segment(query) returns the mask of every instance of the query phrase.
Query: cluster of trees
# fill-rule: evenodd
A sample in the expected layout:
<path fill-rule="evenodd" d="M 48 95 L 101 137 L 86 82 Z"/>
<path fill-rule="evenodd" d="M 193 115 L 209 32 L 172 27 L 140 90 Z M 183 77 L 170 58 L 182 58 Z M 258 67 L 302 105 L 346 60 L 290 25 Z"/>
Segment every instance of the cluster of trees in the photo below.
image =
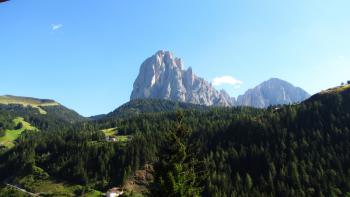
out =
<path fill-rule="evenodd" d="M 185 110 L 196 110 L 203 111 L 212 108 L 207 106 L 188 103 L 178 102 L 168 100 L 154 99 L 135 99 L 137 100 L 132 100 L 127 103 L 124 104 L 112 112 L 106 115 L 104 118 L 110 118 L 112 119 L 117 117 L 120 118 L 129 118 L 138 114 L 143 113 L 167 112 L 173 112 L 180 109 Z M 101 118 L 102 117 L 97 117 L 97 119 Z"/>
<path fill-rule="evenodd" d="M 9 130 L 14 128 L 15 126 L 12 120 L 13 120 L 13 118 L 12 114 L 7 112 L 8 111 L 1 111 L 0 109 L 0 137 L 3 137 L 5 135 L 5 131 L 9 129 Z"/>
<path fill-rule="evenodd" d="M 46 114 L 41 114 L 38 109 L 33 107 L 29 106 L 24 107 L 23 105 L 15 104 L 3 105 L 5 104 L 0 104 L 0 118 L 4 117 L 0 122 L 5 119 L 19 117 L 23 117 L 26 121 L 31 123 L 34 126 L 43 130 L 60 129 L 58 128 L 64 127 L 71 124 L 81 122 L 87 120 L 75 112 L 60 105 L 54 106 L 42 106 L 41 108 L 47 112 Z"/>
<path fill-rule="evenodd" d="M 80 122 L 75 124 L 61 123 L 52 120 L 29 117 L 26 120 L 44 130 L 27 136 L 22 136 L 16 147 L 0 156 L 0 178 L 6 178 L 21 173 L 31 173 L 36 166 L 41 168 L 52 176 L 75 183 L 92 185 L 97 188 L 106 188 L 113 185 L 123 184 L 133 172 L 148 163 L 153 164 L 155 169 L 155 182 L 149 186 L 152 194 L 166 194 L 175 193 L 179 196 L 338 196 L 350 195 L 350 92 L 318 95 L 303 103 L 264 110 L 248 108 L 215 108 L 204 110 L 187 110 L 182 112 L 180 122 L 178 114 L 173 112 L 162 112 L 136 115 L 128 118 L 109 118 L 96 121 Z M 105 142 L 101 129 L 117 127 L 121 134 L 133 135 L 132 140 L 125 145 Z"/>
<path fill-rule="evenodd" d="M 74 183 L 91 186 L 103 190 L 111 186 L 120 185 L 136 170 L 140 169 L 147 163 L 152 163 L 158 160 L 159 155 L 158 151 L 166 138 L 168 131 L 172 131 L 175 127 L 177 118 L 176 114 L 171 112 L 161 113 L 154 113 L 136 116 L 129 119 L 110 118 L 105 120 L 72 123 L 59 120 L 52 116 L 44 116 L 37 113 L 36 109 L 26 108 L 21 108 L 14 110 L 16 112 L 15 116 L 20 114 L 28 122 L 40 129 L 40 132 L 32 133 L 26 133 L 19 138 L 16 146 L 0 156 L 1 163 L 0 166 L 0 179 L 4 179 L 15 176 L 24 176 L 32 173 L 38 167 L 42 169 L 53 177 Z M 216 109 L 208 112 L 193 110 L 185 111 L 183 121 L 188 127 L 190 131 L 201 126 L 205 127 L 205 122 L 215 121 L 217 125 L 223 124 L 227 125 L 230 121 L 243 112 L 246 114 L 257 114 L 259 110 L 253 109 L 235 109 Z M 115 127 L 118 126 L 119 133 L 133 136 L 131 141 L 125 145 L 105 142 L 105 137 L 101 129 Z M 207 119 L 202 119 L 202 116 L 207 116 Z"/>
<path fill-rule="evenodd" d="M 274 107 L 262 111 L 243 108 L 237 108 L 243 111 L 236 113 L 232 111 L 228 112 L 223 109 L 206 112 L 190 111 L 185 111 L 183 124 L 191 131 L 191 135 L 185 145 L 194 147 L 196 153 L 195 158 L 200 161 L 204 161 L 208 174 L 207 181 L 202 185 L 203 189 L 201 195 L 206 196 L 329 196 L 350 195 L 350 157 L 349 153 L 350 147 L 350 96 L 349 92 L 315 96 L 308 101 L 298 105 L 284 106 L 278 109 Z M 164 140 L 164 131 L 170 131 L 176 128 L 175 114 L 171 113 L 159 115 L 150 115 L 124 121 L 125 132 L 138 131 L 143 137 L 148 139 L 143 142 L 158 145 L 145 152 L 151 154 L 158 150 L 165 150 L 159 144 L 159 140 Z M 156 164 L 161 158 L 158 152 L 155 157 Z M 157 135 L 155 131 L 161 131 Z"/>
<path fill-rule="evenodd" d="M 31 174 L 36 167 L 42 168 L 48 173 L 53 176 L 73 183 L 82 184 L 88 184 L 93 183 L 93 185 L 102 188 L 112 184 L 120 184 L 123 173 L 119 171 L 124 168 L 122 167 L 123 157 L 119 157 L 124 154 L 122 148 L 117 144 L 104 142 L 104 134 L 100 131 L 95 131 L 88 128 L 78 127 L 72 127 L 63 131 L 39 132 L 21 137 L 18 142 L 16 147 L 4 153 L 0 159 L 6 161 L 5 165 L 0 165 L 0 177 L 4 178 L 13 176 L 18 172 L 22 176 Z"/>
<path fill-rule="evenodd" d="M 188 129 L 182 125 L 183 116 L 182 112 L 178 112 L 175 128 L 167 132 L 159 151 L 158 160 L 154 164 L 154 172 L 155 178 L 154 182 L 150 187 L 152 196 L 166 197 L 171 196 L 199 196 L 202 190 L 200 186 L 205 176 L 199 177 L 198 175 L 203 173 L 199 173 L 198 171 L 201 165 L 196 158 L 194 153 L 190 146 L 186 146 L 186 141 L 191 132 Z"/>

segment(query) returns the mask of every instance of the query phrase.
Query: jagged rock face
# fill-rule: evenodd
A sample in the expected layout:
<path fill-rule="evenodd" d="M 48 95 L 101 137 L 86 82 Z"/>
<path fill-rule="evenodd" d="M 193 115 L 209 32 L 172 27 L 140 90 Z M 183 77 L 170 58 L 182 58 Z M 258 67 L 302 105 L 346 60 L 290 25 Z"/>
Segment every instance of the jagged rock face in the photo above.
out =
<path fill-rule="evenodd" d="M 190 66 L 187 70 L 183 70 L 183 63 L 181 59 L 174 57 L 172 53 L 168 51 L 158 51 L 157 53 L 143 62 L 138 76 L 134 83 L 133 90 L 130 99 L 145 99 L 149 98 L 158 99 L 164 99 L 203 105 L 228 106 L 250 106 L 260 108 L 265 108 L 271 105 L 286 104 L 300 102 L 306 99 L 310 96 L 307 92 L 300 88 L 296 87 L 285 81 L 275 78 L 269 80 L 264 82 L 252 89 L 250 89 L 236 99 L 232 97 L 226 92 L 224 90 L 218 91 L 208 82 L 202 78 L 196 76 Z"/>
<path fill-rule="evenodd" d="M 275 78 L 273 78 L 264 82 L 252 89 L 247 90 L 244 95 L 238 96 L 236 105 L 246 106 L 250 106 L 260 108 L 265 108 L 271 105 L 284 104 L 288 104 L 300 102 L 306 99 L 311 96 L 307 92 L 302 89 L 298 87 L 295 87 L 291 84 L 285 81 Z"/>
<path fill-rule="evenodd" d="M 224 91 L 218 91 L 208 82 L 194 74 L 191 68 L 183 71 L 183 63 L 181 59 L 174 57 L 172 53 L 168 51 L 158 51 L 157 53 L 143 62 L 141 66 L 139 74 L 133 86 L 133 90 L 130 98 L 131 100 L 148 98 L 165 99 L 183 102 L 206 105 L 227 106 L 233 106 L 233 99 Z"/>

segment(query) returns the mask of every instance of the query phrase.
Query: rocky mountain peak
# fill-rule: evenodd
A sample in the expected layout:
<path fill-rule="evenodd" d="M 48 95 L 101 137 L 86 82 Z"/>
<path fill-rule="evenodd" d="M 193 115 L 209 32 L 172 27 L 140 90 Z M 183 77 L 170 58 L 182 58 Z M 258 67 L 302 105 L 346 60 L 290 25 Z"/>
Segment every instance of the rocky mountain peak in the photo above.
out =
<path fill-rule="evenodd" d="M 190 66 L 187 70 L 183 70 L 183 61 L 179 58 L 175 57 L 172 52 L 161 50 L 144 61 L 141 66 L 139 74 L 134 83 L 133 90 L 130 98 L 131 100 L 138 99 L 151 98 L 166 99 L 176 101 L 192 103 L 197 104 L 208 105 L 233 106 L 232 100 L 226 92 L 218 91 L 209 83 L 203 79 L 196 76 L 193 72 L 192 68 Z"/>
<path fill-rule="evenodd" d="M 247 90 L 243 95 L 238 96 L 237 100 L 229 95 L 226 91 L 222 90 L 219 91 L 215 89 L 211 83 L 195 75 L 192 68 L 189 66 L 187 70 L 183 69 L 184 65 L 183 61 L 179 58 L 175 57 L 172 52 L 168 51 L 160 50 L 152 56 L 146 59 L 141 65 L 139 73 L 134 83 L 130 100 L 141 99 L 145 99 L 149 98 L 154 99 L 163 99 L 204 105 L 227 106 L 234 106 L 238 105 L 243 106 L 249 106 L 263 108 L 273 105 L 282 104 L 288 104 L 302 101 L 310 96 L 307 92 L 300 88 L 294 86 L 287 82 L 277 78 L 272 78 L 264 82 L 252 89 Z"/>
<path fill-rule="evenodd" d="M 271 105 L 284 104 L 290 104 L 300 102 L 306 99 L 311 96 L 307 92 L 300 88 L 294 86 L 286 81 L 276 78 L 272 78 L 266 81 L 265 81 L 254 88 L 246 91 L 244 95 L 238 96 L 237 101 L 237 105 L 247 106 L 251 106 L 259 108 L 265 108 Z"/>

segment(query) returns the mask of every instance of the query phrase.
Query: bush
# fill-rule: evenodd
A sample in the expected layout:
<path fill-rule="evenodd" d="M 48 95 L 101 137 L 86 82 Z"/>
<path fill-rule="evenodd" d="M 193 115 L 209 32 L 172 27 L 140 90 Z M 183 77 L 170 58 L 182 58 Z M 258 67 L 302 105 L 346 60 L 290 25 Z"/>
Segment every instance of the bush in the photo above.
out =
<path fill-rule="evenodd" d="M 21 122 L 17 124 L 15 128 L 17 130 L 21 129 L 22 127 L 23 129 L 23 123 Z"/>
<path fill-rule="evenodd" d="M 0 130 L 0 137 L 6 136 L 5 135 L 5 129 L 4 131 L 1 127 Z"/>

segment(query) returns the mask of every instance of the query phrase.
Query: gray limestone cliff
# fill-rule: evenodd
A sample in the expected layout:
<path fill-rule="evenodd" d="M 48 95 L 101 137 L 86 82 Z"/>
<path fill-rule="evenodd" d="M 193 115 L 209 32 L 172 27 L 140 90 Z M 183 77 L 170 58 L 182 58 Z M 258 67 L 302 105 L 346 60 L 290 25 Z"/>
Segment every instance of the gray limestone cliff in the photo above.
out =
<path fill-rule="evenodd" d="M 147 59 L 142 63 L 139 74 L 133 85 L 133 90 L 130 98 L 131 100 L 138 99 L 152 98 L 159 99 L 165 99 L 196 104 L 220 106 L 233 106 L 233 99 L 224 90 L 218 91 L 212 86 L 212 84 L 194 74 L 191 67 L 186 70 L 183 70 L 183 63 L 181 59 L 175 57 L 170 51 L 159 51 L 154 55 Z"/>
<path fill-rule="evenodd" d="M 183 63 L 181 59 L 174 56 L 171 52 L 161 50 L 144 61 L 141 66 L 138 76 L 134 83 L 130 100 L 141 99 L 165 99 L 175 101 L 197 104 L 211 106 L 249 106 L 259 108 L 265 108 L 271 105 L 288 104 L 300 102 L 306 99 L 310 96 L 306 91 L 287 82 L 277 78 L 273 78 L 264 82 L 252 89 L 247 90 L 243 95 L 240 95 L 236 100 L 223 90 L 217 91 L 212 85 L 212 84 L 194 74 L 191 67 L 186 70 L 183 69 Z"/>

